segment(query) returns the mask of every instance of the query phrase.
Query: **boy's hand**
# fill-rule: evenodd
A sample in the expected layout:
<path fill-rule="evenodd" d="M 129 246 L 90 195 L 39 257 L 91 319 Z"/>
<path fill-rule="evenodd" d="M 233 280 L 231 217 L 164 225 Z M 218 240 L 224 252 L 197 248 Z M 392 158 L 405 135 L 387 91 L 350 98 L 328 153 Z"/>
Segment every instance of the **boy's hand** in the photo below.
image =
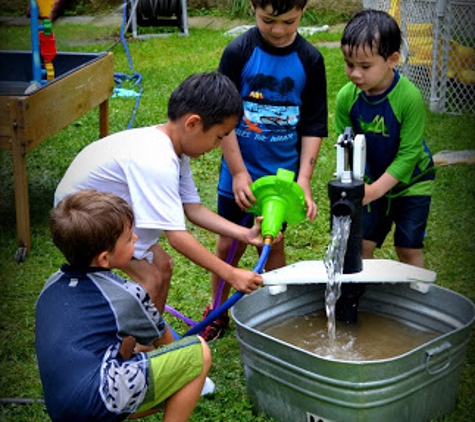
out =
<path fill-rule="evenodd" d="M 262 216 L 256 218 L 254 224 L 249 230 L 247 236 L 247 243 L 254 246 L 258 247 L 262 247 L 264 243 L 264 239 L 261 233 L 261 225 L 263 218 Z"/>
<path fill-rule="evenodd" d="M 310 197 L 305 196 L 305 198 L 307 209 L 306 216 L 310 221 L 314 221 L 318 213 L 318 208 L 314 200 Z"/>
<path fill-rule="evenodd" d="M 123 359 L 127 360 L 131 358 L 134 353 L 134 351 L 136 343 L 136 339 L 132 336 L 127 336 L 123 338 L 119 352 Z"/>
<path fill-rule="evenodd" d="M 263 283 L 262 276 L 252 271 L 247 270 L 233 267 L 233 270 L 230 278 L 226 281 L 238 291 L 248 294 L 258 289 Z"/>
<path fill-rule="evenodd" d="M 233 175 L 233 192 L 237 205 L 243 210 L 250 208 L 257 200 L 253 194 L 250 188 L 252 180 L 248 172 L 246 171 Z"/>
<path fill-rule="evenodd" d="M 298 181 L 299 186 L 301 186 L 304 193 L 305 202 L 307 211 L 306 212 L 306 218 L 311 221 L 314 221 L 316 217 L 318 212 L 318 208 L 314 200 L 313 200 L 311 188 L 309 181 L 306 180 L 304 181 L 300 179 Z"/>
<path fill-rule="evenodd" d="M 261 232 L 261 227 L 264 217 L 260 216 L 255 219 L 254 225 L 249 229 L 248 244 L 258 247 L 262 247 L 264 244 L 264 239 Z M 280 231 L 274 240 L 273 238 L 273 243 L 277 242 L 281 240 L 283 235 Z"/>

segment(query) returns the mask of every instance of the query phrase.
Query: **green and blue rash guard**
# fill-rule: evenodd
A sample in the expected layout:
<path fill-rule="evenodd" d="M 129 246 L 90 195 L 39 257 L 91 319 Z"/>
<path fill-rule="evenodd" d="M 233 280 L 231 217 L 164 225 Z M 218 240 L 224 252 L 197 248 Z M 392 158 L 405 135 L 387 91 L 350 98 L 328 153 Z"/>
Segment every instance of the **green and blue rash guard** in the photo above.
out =
<path fill-rule="evenodd" d="M 431 195 L 435 173 L 435 168 L 430 151 L 423 137 L 426 112 L 422 97 L 419 90 L 407 78 L 395 71 L 395 78 L 390 87 L 381 95 L 369 96 L 350 82 L 341 89 L 337 97 L 335 115 L 336 130 L 337 134 L 342 134 L 346 127 L 351 127 L 355 135 L 364 133 L 366 140 L 366 158 L 365 181 L 371 183 L 379 178 L 386 171 L 400 181 L 386 196 Z"/>
<path fill-rule="evenodd" d="M 232 41 L 223 52 L 219 67 L 219 71 L 231 78 L 237 87 L 243 100 L 244 116 L 238 123 L 235 130 L 243 159 L 252 179 L 255 180 L 263 176 L 276 174 L 278 168 L 283 168 L 298 173 L 302 136 L 314 136 L 323 138 L 327 136 L 327 101 L 324 59 L 320 52 L 299 34 L 291 45 L 281 48 L 270 46 L 262 37 L 256 26 Z M 218 194 L 233 198 L 232 178 L 224 157 L 221 166 Z"/>
<path fill-rule="evenodd" d="M 151 344 L 154 340 L 163 336 L 166 328 L 165 322 L 145 291 L 140 285 L 123 279 L 110 271 L 97 268 L 89 268 L 84 271 L 77 271 L 65 264 L 61 270 L 51 276 L 41 292 L 36 305 L 36 351 L 47 411 L 54 422 L 101 422 L 122 421 L 137 410 L 144 398 L 147 390 L 148 356 L 144 353 L 139 353 L 124 361 L 119 354 L 122 338 L 132 333 L 140 344 Z"/>

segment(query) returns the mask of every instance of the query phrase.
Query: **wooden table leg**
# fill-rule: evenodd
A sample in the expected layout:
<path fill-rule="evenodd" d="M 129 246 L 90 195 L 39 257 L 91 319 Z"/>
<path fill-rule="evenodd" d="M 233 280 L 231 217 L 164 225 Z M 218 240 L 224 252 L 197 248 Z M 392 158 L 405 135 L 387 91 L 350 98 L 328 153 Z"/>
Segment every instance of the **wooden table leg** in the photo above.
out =
<path fill-rule="evenodd" d="M 99 130 L 99 134 L 100 138 L 106 137 L 108 135 L 109 131 L 109 120 L 108 116 L 109 112 L 109 103 L 108 99 L 99 104 L 99 123 L 100 127 Z"/>
<path fill-rule="evenodd" d="M 30 221 L 29 208 L 28 187 L 25 149 L 21 137 L 17 136 L 19 132 L 13 133 L 12 142 L 13 179 L 15 198 L 16 218 L 19 249 L 16 258 L 19 261 L 23 261 L 31 247 Z"/>

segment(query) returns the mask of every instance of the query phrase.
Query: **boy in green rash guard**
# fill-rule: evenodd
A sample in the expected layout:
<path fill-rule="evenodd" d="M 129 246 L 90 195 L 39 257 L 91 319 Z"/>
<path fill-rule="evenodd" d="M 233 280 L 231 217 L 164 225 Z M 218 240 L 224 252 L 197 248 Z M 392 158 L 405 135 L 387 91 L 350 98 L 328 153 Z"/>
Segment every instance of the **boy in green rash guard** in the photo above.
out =
<path fill-rule="evenodd" d="M 426 111 L 421 94 L 413 84 L 395 69 L 400 59 L 401 32 L 396 21 L 386 11 L 364 10 L 353 17 L 346 25 L 341 41 L 341 47 L 345 62 L 345 70 L 350 81 L 340 91 L 337 96 L 335 114 L 336 132 L 342 134 L 346 127 L 351 127 L 355 134 L 365 134 L 366 141 L 365 195 L 363 201 L 363 259 L 373 258 L 375 247 L 381 247 L 393 224 L 395 224 L 394 245 L 400 261 L 420 267 L 424 267 L 423 243 L 430 206 L 435 173 L 435 169 L 431 154 L 423 138 Z M 350 308 L 357 308 L 357 298 L 361 292 L 357 292 Z M 341 293 L 345 297 L 345 287 Z"/>

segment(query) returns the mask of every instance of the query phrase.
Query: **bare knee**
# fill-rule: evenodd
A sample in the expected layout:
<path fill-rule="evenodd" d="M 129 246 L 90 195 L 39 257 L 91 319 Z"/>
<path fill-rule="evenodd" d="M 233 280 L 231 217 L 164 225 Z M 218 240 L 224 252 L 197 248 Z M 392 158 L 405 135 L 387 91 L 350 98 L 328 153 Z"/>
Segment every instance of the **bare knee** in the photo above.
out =
<path fill-rule="evenodd" d="M 169 283 L 170 280 L 172 276 L 174 264 L 174 260 L 173 259 L 169 254 L 168 257 L 163 260 L 159 265 L 159 269 L 162 275 L 162 278 L 164 282 Z"/>
<path fill-rule="evenodd" d="M 201 337 L 199 337 L 202 345 L 203 357 L 203 373 L 206 374 L 208 373 L 211 367 L 212 363 L 212 356 L 211 351 L 206 341 Z"/>
<path fill-rule="evenodd" d="M 168 283 L 171 278 L 173 270 L 174 262 L 172 256 L 170 255 L 157 244 L 150 249 L 153 253 L 153 264 L 159 271 L 164 282 Z"/>
<path fill-rule="evenodd" d="M 224 260 L 227 256 L 232 246 L 234 240 L 232 238 L 224 236 L 219 236 L 216 247 L 215 255 Z"/>
<path fill-rule="evenodd" d="M 140 282 L 147 291 L 150 297 L 157 307 L 159 307 L 159 299 L 162 289 L 164 282 L 164 278 L 160 268 L 153 264 L 150 264 L 148 268 L 142 275 Z"/>
<path fill-rule="evenodd" d="M 367 240 L 363 240 L 362 245 L 362 258 L 365 259 L 372 259 L 374 255 L 374 251 L 377 245 L 375 242 Z"/>
<path fill-rule="evenodd" d="M 284 246 L 284 238 L 282 235 L 282 239 L 272 244 L 272 248 L 269 255 L 267 260 L 265 266 L 266 271 L 270 271 L 275 269 L 284 267 L 286 264 L 286 260 Z"/>
<path fill-rule="evenodd" d="M 422 249 L 412 249 L 406 248 L 396 247 L 396 250 L 398 257 L 401 262 L 419 267 L 424 268 L 424 257 Z"/>
<path fill-rule="evenodd" d="M 147 291 L 152 301 L 160 312 L 163 312 L 169 289 L 173 266 L 173 261 L 170 255 L 165 252 L 161 248 L 157 248 L 154 252 L 153 259 L 151 262 L 145 259 L 131 261 L 128 266 L 124 271 L 133 279 L 144 287 Z"/>
<path fill-rule="evenodd" d="M 232 258 L 229 260 L 231 264 L 236 267 L 246 248 L 248 246 L 239 241 L 232 257 L 228 256 L 233 246 L 234 242 L 238 242 L 234 239 L 229 237 L 223 236 L 219 236 L 215 252 L 216 256 L 223 260 L 228 260 L 228 258 Z"/>

